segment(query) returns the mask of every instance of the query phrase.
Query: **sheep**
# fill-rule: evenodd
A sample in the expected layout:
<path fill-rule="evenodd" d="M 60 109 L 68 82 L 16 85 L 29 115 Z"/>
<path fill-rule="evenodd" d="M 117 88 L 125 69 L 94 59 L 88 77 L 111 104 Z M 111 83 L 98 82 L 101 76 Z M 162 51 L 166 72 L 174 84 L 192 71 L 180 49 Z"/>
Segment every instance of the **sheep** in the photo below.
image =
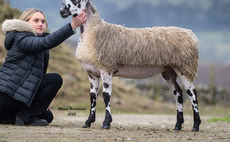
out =
<path fill-rule="evenodd" d="M 96 104 L 100 83 L 100 78 L 102 79 L 103 87 L 103 96 L 106 108 L 105 115 L 105 119 L 102 125 L 102 129 L 110 129 L 112 120 L 110 103 L 112 88 L 112 77 L 118 76 L 119 77 L 140 79 L 152 77 L 159 74 L 164 78 L 175 99 L 177 107 L 177 121 L 174 130 L 181 130 L 181 127 L 184 122 L 183 113 L 183 97 L 182 90 L 177 82 L 177 77 L 180 78 L 186 90 L 191 102 L 193 108 L 194 122 L 192 131 L 199 131 L 199 126 L 201 123 L 198 107 L 197 92 L 193 84 L 197 75 L 198 61 L 198 40 L 195 34 L 191 30 L 175 27 L 164 27 L 142 28 L 127 28 L 123 26 L 109 23 L 106 22 L 101 19 L 99 13 L 93 3 L 89 0 L 63 0 L 62 6 L 60 10 L 60 14 L 64 18 L 68 17 L 69 15 L 76 16 L 83 10 L 85 10 L 87 16 L 87 20 L 80 28 L 80 38 L 78 46 L 76 50 L 75 57 L 79 60 L 86 71 L 90 82 L 90 92 L 91 108 L 88 118 L 82 128 L 87 128 L 91 126 L 91 123 L 95 122 L 96 108 Z"/>

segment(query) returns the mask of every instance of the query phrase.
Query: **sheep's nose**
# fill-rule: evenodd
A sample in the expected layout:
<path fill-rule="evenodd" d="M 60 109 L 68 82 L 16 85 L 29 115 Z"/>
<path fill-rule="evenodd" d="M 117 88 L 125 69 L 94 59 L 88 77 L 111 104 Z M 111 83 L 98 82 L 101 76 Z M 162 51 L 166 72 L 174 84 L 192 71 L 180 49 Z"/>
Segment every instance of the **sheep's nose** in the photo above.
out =
<path fill-rule="evenodd" d="M 66 7 L 65 4 L 62 4 L 61 8 L 60 9 L 60 13 L 62 16 L 65 12 Z"/>
<path fill-rule="evenodd" d="M 60 9 L 60 14 L 64 19 L 65 16 L 64 15 L 65 11 L 61 11 Z"/>
<path fill-rule="evenodd" d="M 61 17 L 63 14 L 64 16 L 65 11 L 61 9 L 60 12 Z"/>
<path fill-rule="evenodd" d="M 71 15 L 69 8 L 66 7 L 64 3 L 60 9 L 60 16 L 61 14 L 62 18 L 66 18 L 70 15 Z"/>

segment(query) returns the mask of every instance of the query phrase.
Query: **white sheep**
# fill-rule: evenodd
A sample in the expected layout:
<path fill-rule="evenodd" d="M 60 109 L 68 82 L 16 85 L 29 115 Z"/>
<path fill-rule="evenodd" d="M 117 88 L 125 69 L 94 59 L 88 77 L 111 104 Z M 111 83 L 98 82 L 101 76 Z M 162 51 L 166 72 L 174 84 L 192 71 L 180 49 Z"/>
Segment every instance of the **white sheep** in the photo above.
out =
<path fill-rule="evenodd" d="M 83 128 L 90 127 L 92 122 L 95 122 L 96 102 L 100 84 L 100 78 L 102 78 L 103 86 L 103 96 L 106 107 L 105 119 L 101 128 L 110 129 L 110 123 L 112 122 L 112 118 L 110 106 L 110 100 L 112 89 L 112 77 L 115 76 L 140 79 L 154 76 L 160 73 L 166 81 L 175 98 L 177 107 L 177 121 L 174 130 L 181 130 L 181 126 L 184 122 L 183 113 L 183 100 L 182 91 L 176 80 L 180 78 L 190 98 L 193 107 L 194 119 L 193 131 L 199 131 L 199 126 L 201 122 L 198 109 L 197 93 L 194 87 L 193 82 L 197 76 L 198 60 L 198 40 L 195 34 L 190 30 L 174 27 L 159 27 L 136 29 L 138 28 L 127 28 L 123 26 L 107 23 L 101 19 L 98 11 L 90 0 L 64 0 L 60 12 L 63 18 L 65 18 L 71 15 L 75 16 L 85 9 L 87 20 L 81 27 L 81 39 L 77 48 L 75 56 L 82 64 L 83 68 L 87 71 L 91 87 L 90 91 L 91 107 L 89 116 L 83 127 Z"/>

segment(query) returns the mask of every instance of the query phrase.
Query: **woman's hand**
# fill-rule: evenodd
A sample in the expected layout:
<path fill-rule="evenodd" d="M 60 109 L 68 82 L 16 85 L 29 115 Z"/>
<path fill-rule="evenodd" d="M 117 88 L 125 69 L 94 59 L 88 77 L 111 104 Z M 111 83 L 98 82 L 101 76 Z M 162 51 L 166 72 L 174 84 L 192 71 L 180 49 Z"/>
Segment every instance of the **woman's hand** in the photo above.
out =
<path fill-rule="evenodd" d="M 87 19 L 86 14 L 84 10 L 82 10 L 82 11 L 78 16 L 74 17 L 72 15 L 72 21 L 71 25 L 73 29 L 75 29 L 83 24 L 86 20 Z"/>

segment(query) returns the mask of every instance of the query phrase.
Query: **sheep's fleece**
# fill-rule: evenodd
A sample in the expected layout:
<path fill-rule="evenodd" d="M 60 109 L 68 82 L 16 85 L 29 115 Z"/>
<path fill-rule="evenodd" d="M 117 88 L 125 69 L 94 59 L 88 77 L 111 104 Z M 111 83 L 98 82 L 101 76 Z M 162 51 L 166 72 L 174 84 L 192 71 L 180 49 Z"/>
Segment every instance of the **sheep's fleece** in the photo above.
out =
<path fill-rule="evenodd" d="M 182 74 L 192 81 L 196 78 L 198 65 L 198 40 L 195 34 L 190 30 L 174 27 L 159 27 L 136 29 L 138 28 L 127 28 L 123 26 L 108 23 L 100 19 L 99 13 L 94 9 L 96 11 L 93 16 L 89 17 L 90 26 L 84 34 L 84 38 L 78 46 L 76 54 L 77 58 L 82 62 L 93 64 L 99 68 L 104 69 L 110 71 L 114 71 L 118 65 L 137 66 L 153 66 L 170 66 L 177 70 Z"/>

